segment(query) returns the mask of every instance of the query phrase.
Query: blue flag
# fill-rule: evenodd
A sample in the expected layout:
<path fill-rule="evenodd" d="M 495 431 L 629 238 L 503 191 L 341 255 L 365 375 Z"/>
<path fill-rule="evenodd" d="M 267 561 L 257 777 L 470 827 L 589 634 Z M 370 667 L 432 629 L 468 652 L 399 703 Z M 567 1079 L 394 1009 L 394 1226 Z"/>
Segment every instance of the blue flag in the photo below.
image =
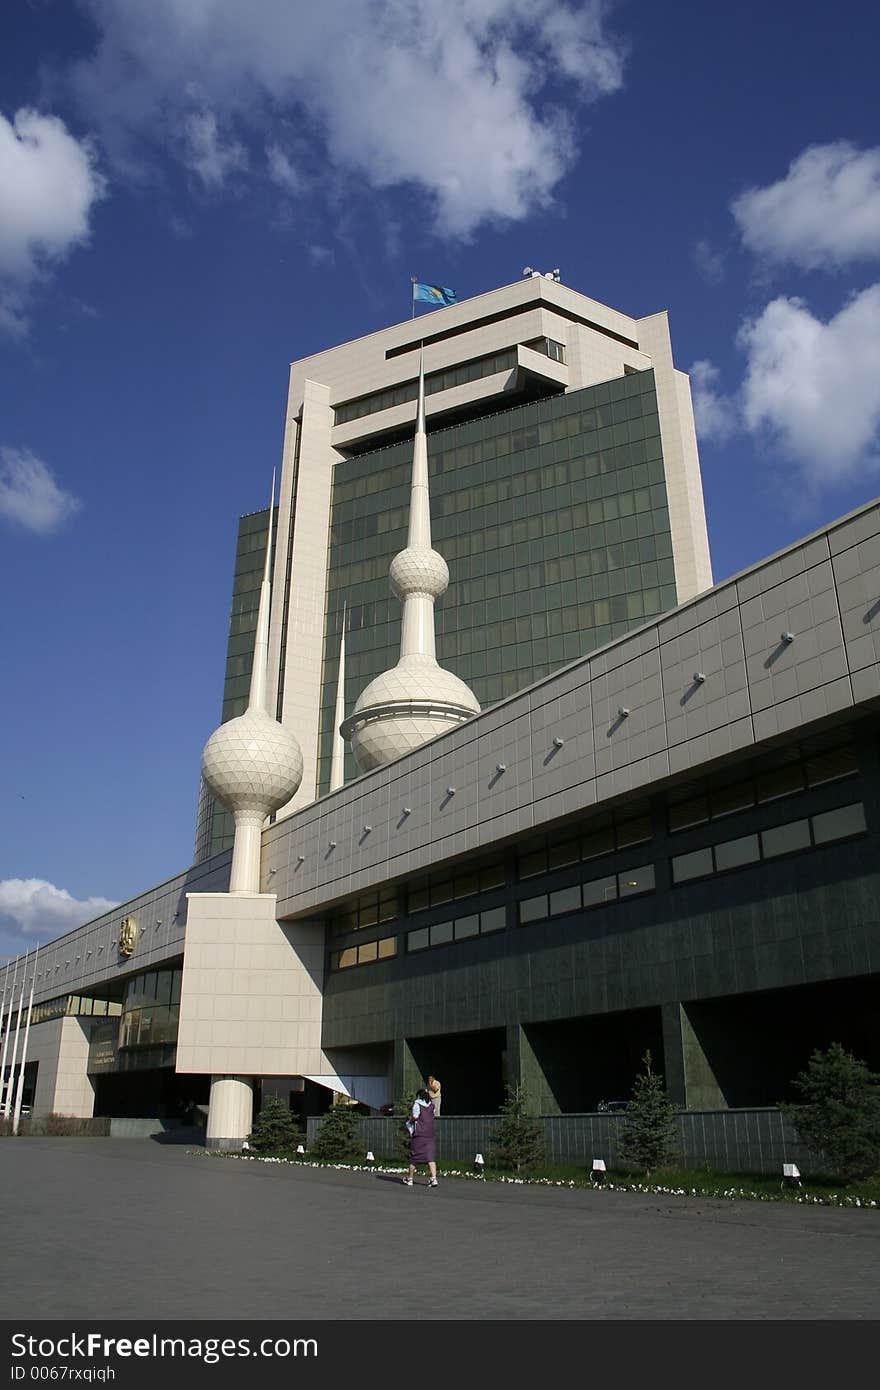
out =
<path fill-rule="evenodd" d="M 434 305 L 447 306 L 457 303 L 457 294 L 449 288 L 429 285 L 413 281 L 413 302 L 426 302 Z"/>

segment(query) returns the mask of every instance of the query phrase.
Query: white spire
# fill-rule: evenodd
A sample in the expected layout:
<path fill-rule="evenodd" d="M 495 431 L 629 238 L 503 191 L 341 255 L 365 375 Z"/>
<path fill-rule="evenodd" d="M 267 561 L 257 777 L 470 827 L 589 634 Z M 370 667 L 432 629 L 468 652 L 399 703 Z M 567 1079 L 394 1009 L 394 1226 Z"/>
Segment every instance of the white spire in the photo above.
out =
<path fill-rule="evenodd" d="M 274 499 L 276 475 L 273 469 L 264 572 L 260 595 L 248 708 L 267 710 L 268 659 L 268 642 L 271 594 L 272 533 L 274 510 Z"/>
<path fill-rule="evenodd" d="M 343 736 L 351 740 L 357 763 L 364 772 L 392 760 L 478 713 L 481 708 L 470 690 L 460 679 L 436 664 L 434 603 L 448 588 L 449 575 L 445 560 L 431 545 L 429 482 L 425 420 L 424 365 L 420 359 L 418 404 L 413 460 L 407 547 L 391 560 L 390 587 L 403 604 L 400 657 L 396 667 L 373 680 L 360 697 L 351 716 L 341 724 Z"/>
<path fill-rule="evenodd" d="M 303 760 L 298 741 L 271 716 L 267 709 L 268 673 L 268 632 L 271 591 L 272 526 L 275 480 L 273 473 L 266 557 L 258 614 L 248 709 L 244 714 L 221 725 L 208 740 L 202 755 L 202 775 L 213 795 L 234 813 L 235 830 L 229 892 L 234 893 L 259 893 L 262 822 L 294 796 L 302 780 Z"/>
<path fill-rule="evenodd" d="M 335 790 L 344 785 L 344 766 L 345 742 L 340 731 L 345 715 L 345 639 L 346 605 L 344 605 L 339 650 L 339 664 L 334 722 L 329 791 Z"/>

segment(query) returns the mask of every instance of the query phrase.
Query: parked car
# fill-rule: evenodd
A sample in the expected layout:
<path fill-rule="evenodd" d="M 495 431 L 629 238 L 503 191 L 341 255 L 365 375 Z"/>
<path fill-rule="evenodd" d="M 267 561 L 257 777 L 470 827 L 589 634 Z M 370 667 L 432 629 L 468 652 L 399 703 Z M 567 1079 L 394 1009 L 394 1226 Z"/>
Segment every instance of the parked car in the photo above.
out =
<path fill-rule="evenodd" d="M 614 1100 L 608 1101 L 600 1100 L 597 1105 L 597 1110 L 602 1113 L 608 1113 L 612 1114 L 619 1113 L 623 1113 L 628 1110 L 629 1102 L 626 1100 Z"/>

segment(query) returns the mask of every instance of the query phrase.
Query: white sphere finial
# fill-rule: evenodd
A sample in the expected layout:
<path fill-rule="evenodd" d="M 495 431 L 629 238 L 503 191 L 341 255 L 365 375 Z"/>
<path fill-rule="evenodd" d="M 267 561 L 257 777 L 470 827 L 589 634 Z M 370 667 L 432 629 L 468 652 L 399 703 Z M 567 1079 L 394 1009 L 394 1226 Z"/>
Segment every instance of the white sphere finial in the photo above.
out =
<path fill-rule="evenodd" d="M 275 479 L 273 474 L 272 503 L 270 507 L 266 557 L 259 605 L 249 703 L 245 713 L 219 726 L 207 741 L 202 756 L 202 777 L 217 800 L 232 811 L 236 823 L 229 892 L 259 892 L 261 828 L 266 818 L 287 803 L 301 786 L 304 759 L 297 739 L 266 711 L 272 527 Z"/>
<path fill-rule="evenodd" d="M 411 489 L 407 547 L 393 558 L 390 570 L 391 589 L 403 605 L 400 658 L 396 666 L 376 677 L 362 692 L 351 715 L 340 725 L 343 737 L 349 740 L 360 770 L 370 771 L 416 748 L 479 713 L 479 703 L 464 682 L 438 665 L 435 652 L 434 603 L 448 588 L 449 572 L 445 560 L 431 545 L 428 468 L 424 396 L 424 368 L 420 365 L 419 391 Z"/>

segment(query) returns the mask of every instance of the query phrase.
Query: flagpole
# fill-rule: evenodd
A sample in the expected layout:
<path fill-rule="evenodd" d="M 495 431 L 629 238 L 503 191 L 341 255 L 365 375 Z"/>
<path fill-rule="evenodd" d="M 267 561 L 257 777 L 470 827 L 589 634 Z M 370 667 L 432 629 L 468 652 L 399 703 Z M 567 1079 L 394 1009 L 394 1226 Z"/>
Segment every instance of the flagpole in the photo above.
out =
<path fill-rule="evenodd" d="M 0 1027 L 3 1037 L 2 1058 L 0 1058 L 0 1100 L 2 1100 L 2 1093 L 5 1088 L 5 1071 L 8 1043 L 9 1030 L 6 1024 L 6 1004 L 8 980 L 10 962 L 7 960 L 4 984 L 2 1009 L 0 1009 Z M 15 973 L 13 977 L 12 993 L 10 999 L 14 998 L 15 983 L 17 972 L 18 957 L 15 956 Z M 2 1105 L 0 1105 L 0 1114 L 4 1113 Z"/>
<path fill-rule="evenodd" d="M 13 1120 L 13 1136 L 18 1134 L 23 1097 L 29 1034 L 31 1023 L 36 974 L 36 966 L 39 948 L 37 947 L 35 953 L 27 1016 L 23 1041 L 18 1083 L 16 1093 Z"/>
<path fill-rule="evenodd" d="M 27 962 L 29 951 L 25 953 L 22 981 L 16 1024 L 10 1068 L 10 1076 L 4 1109 L 4 1115 L 7 1119 L 11 1117 L 12 1107 L 13 1078 L 14 1078 L 21 1024 L 21 1016 L 23 1008 L 24 992 L 27 968 Z M 13 1003 L 14 1001 L 14 989 L 13 991 Z"/>

